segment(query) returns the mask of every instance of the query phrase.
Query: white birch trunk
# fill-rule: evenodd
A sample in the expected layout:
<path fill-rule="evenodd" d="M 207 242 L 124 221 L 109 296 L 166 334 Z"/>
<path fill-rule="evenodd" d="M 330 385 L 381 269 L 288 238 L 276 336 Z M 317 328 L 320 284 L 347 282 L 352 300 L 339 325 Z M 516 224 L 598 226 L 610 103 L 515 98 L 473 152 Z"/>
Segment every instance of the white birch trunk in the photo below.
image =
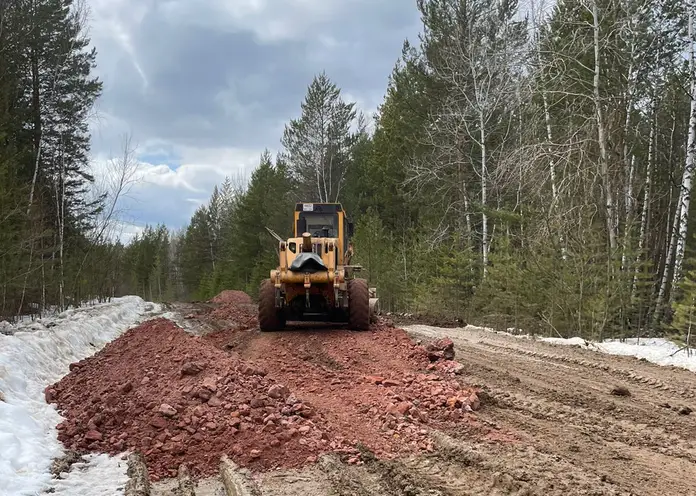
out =
<path fill-rule="evenodd" d="M 624 190 L 625 218 L 625 231 L 628 231 L 628 221 L 633 206 L 631 192 L 632 182 L 633 166 L 635 157 L 634 155 L 629 158 L 629 148 L 628 141 L 629 129 L 631 122 L 632 97 L 633 87 L 633 62 L 631 62 L 628 72 L 628 87 L 627 91 L 626 116 L 624 126 L 623 156 L 625 168 L 625 172 L 627 179 Z"/>
<path fill-rule="evenodd" d="M 665 264 L 662 276 L 660 287 L 656 301 L 656 309 L 654 315 L 654 321 L 656 324 L 661 316 L 669 281 L 670 270 L 673 266 L 677 242 L 683 199 L 683 188 L 680 188 L 680 194 L 677 203 L 674 215 L 673 220 L 669 245 L 665 260 Z"/>
<path fill-rule="evenodd" d="M 550 178 L 552 193 L 552 201 L 555 208 L 558 198 L 555 163 L 549 147 L 550 159 L 549 164 Z M 544 110 L 547 140 L 550 146 L 552 139 L 552 132 L 550 114 L 549 106 L 546 91 L 542 90 L 542 98 Z"/>
<path fill-rule="evenodd" d="M 633 208 L 633 184 L 635 173 L 635 155 L 632 155 L 630 161 L 626 189 L 626 200 L 627 210 L 626 212 L 627 220 L 630 216 L 631 211 Z"/>
<path fill-rule="evenodd" d="M 672 267 L 677 238 L 677 233 L 681 211 L 682 197 L 682 188 L 680 187 L 672 223 L 667 222 L 666 231 L 666 245 L 665 259 L 661 277 L 661 281 L 656 301 L 655 311 L 653 315 L 653 323 L 656 324 L 660 318 L 667 291 L 669 281 L 670 271 Z M 676 122 L 676 111 L 673 115 L 673 123 L 670 143 L 669 162 L 669 166 L 672 167 L 672 160 L 675 140 Z M 670 205 L 671 201 L 672 192 L 670 187 Z"/>
<path fill-rule="evenodd" d="M 608 234 L 610 248 L 612 256 L 617 247 L 615 222 L 614 201 L 608 167 L 608 156 L 605 125 L 599 90 L 600 78 L 599 16 L 597 5 L 597 0 L 593 0 L 592 8 L 594 43 L 594 79 L 593 83 L 595 107 L 596 111 L 598 139 L 600 151 L 600 173 L 603 185 L 605 205 L 605 212 Z"/>
<path fill-rule="evenodd" d="M 486 145 L 485 141 L 486 137 L 485 128 L 485 121 L 483 111 L 479 111 L 481 159 L 481 189 L 482 217 L 482 249 L 483 277 L 485 278 L 487 274 L 488 256 L 488 222 L 487 215 L 485 211 L 487 200 L 487 164 Z"/>
<path fill-rule="evenodd" d="M 635 154 L 629 154 L 629 146 L 628 142 L 629 128 L 631 123 L 632 97 L 634 89 L 633 65 L 634 49 L 634 43 L 631 46 L 631 62 L 629 66 L 627 77 L 628 82 L 625 112 L 626 110 L 626 116 L 624 124 L 624 133 L 623 154 L 625 183 L 624 186 L 624 220 L 621 267 L 622 271 L 627 269 L 626 262 L 627 257 L 626 252 L 628 248 L 631 231 L 633 204 L 632 195 L 633 197 L 633 179 L 635 167 Z"/>
<path fill-rule="evenodd" d="M 689 127 L 686 154 L 686 161 L 682 181 L 681 208 L 679 220 L 679 228 L 674 263 L 674 272 L 672 282 L 673 287 L 678 283 L 681 278 L 688 223 L 690 199 L 693 181 L 694 163 L 694 156 L 696 153 L 696 77 L 694 73 L 694 69 L 695 49 L 693 37 L 693 19 L 694 13 L 690 10 L 689 19 L 690 61 L 690 80 L 691 85 L 690 90 L 691 98 Z"/>
<path fill-rule="evenodd" d="M 637 281 L 640 270 L 640 262 L 642 258 L 642 252 L 645 246 L 646 235 L 647 235 L 650 210 L 650 205 L 652 185 L 652 172 L 654 160 L 654 147 L 656 120 L 656 113 L 654 107 L 653 108 L 649 137 L 648 160 L 644 189 L 644 197 L 641 216 L 640 232 L 638 246 L 638 252 L 636 256 L 636 265 L 633 279 L 632 292 L 633 297 L 635 298 L 637 289 Z"/>
<path fill-rule="evenodd" d="M 627 269 L 626 263 L 627 257 L 626 253 L 628 246 L 630 234 L 630 225 L 632 222 L 631 215 L 633 207 L 633 203 L 632 199 L 633 193 L 633 183 L 635 171 L 635 155 L 632 155 L 629 164 L 627 175 L 627 183 L 625 186 L 625 205 L 626 209 L 625 216 L 625 223 L 622 250 L 622 259 L 621 266 L 623 271 Z"/>
<path fill-rule="evenodd" d="M 549 153 L 550 157 L 549 164 L 550 179 L 552 194 L 552 200 L 551 213 L 557 208 L 558 202 L 558 191 L 555 162 L 552 155 L 551 144 L 553 138 L 552 133 L 550 114 L 549 106 L 546 91 L 542 90 L 542 98 L 544 111 L 547 139 L 549 146 Z M 567 254 L 562 233 L 559 237 L 559 242 L 561 246 L 561 255 L 563 260 L 567 260 Z"/>

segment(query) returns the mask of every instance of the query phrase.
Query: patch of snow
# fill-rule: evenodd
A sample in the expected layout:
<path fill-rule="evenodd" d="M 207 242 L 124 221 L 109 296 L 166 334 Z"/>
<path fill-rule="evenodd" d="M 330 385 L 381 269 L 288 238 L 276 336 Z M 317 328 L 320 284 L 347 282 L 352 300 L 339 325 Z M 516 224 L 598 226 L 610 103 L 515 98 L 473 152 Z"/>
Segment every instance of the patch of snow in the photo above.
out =
<path fill-rule="evenodd" d="M 696 372 L 696 350 L 692 351 L 691 356 L 687 355 L 686 349 L 679 351 L 680 347 L 668 340 L 661 338 L 628 338 L 622 341 L 617 339 L 611 339 L 600 342 L 591 341 L 578 337 L 567 338 L 551 337 L 539 337 L 526 334 L 520 329 L 508 328 L 506 332 L 500 331 L 490 328 L 468 325 L 463 329 L 467 330 L 488 332 L 523 339 L 537 340 L 551 344 L 574 346 L 614 355 L 629 356 L 644 359 L 652 363 L 663 366 L 674 366 Z"/>
<path fill-rule="evenodd" d="M 548 338 L 538 338 L 539 341 L 541 341 L 553 344 L 567 345 L 585 347 L 590 347 L 592 343 L 580 337 L 566 338 L 546 337 Z"/>
<path fill-rule="evenodd" d="M 590 342 L 578 337 L 569 339 L 555 338 L 540 338 L 541 341 L 564 345 L 575 345 L 609 354 L 642 358 L 653 363 L 664 366 L 675 366 L 696 372 L 696 352 L 692 352 L 690 357 L 685 350 L 679 351 L 680 347 L 668 340 L 661 338 L 630 338 L 623 341 L 616 339 L 606 340 L 602 342 Z"/>
<path fill-rule="evenodd" d="M 62 474 L 62 479 L 52 479 L 49 488 L 54 494 L 73 495 L 106 496 L 122 495 L 128 479 L 127 472 L 128 464 L 127 460 L 122 460 L 122 456 L 112 457 L 105 454 L 91 454 L 83 457 L 86 461 L 73 464 L 70 472 Z"/>
<path fill-rule="evenodd" d="M 438 335 L 441 331 L 455 332 L 459 331 L 482 332 L 491 333 L 521 339 L 540 341 L 551 344 L 575 346 L 603 353 L 615 355 L 630 356 L 641 358 L 658 365 L 665 366 L 674 366 L 696 372 L 696 350 L 692 350 L 691 356 L 687 355 L 686 349 L 679 351 L 679 347 L 671 341 L 660 338 L 630 338 L 623 341 L 616 339 L 594 342 L 578 337 L 567 338 L 549 337 L 540 337 L 526 334 L 520 329 L 508 328 L 507 332 L 481 326 L 467 325 L 463 328 L 445 329 L 422 325 L 411 325 L 403 328 L 424 335 Z"/>
<path fill-rule="evenodd" d="M 622 341 L 617 339 L 611 339 L 600 342 L 591 341 L 578 337 L 567 338 L 551 337 L 541 337 L 524 334 L 521 329 L 507 328 L 508 332 L 498 331 L 494 329 L 469 325 L 464 329 L 488 332 L 523 339 L 537 340 L 551 344 L 574 346 L 614 355 L 629 356 L 643 359 L 661 366 L 675 366 L 696 372 L 696 350 L 692 352 L 690 356 L 683 350 L 671 341 L 661 338 L 628 338 Z"/>
<path fill-rule="evenodd" d="M 53 483 L 50 468 L 52 461 L 64 454 L 63 446 L 57 439 L 57 426 L 63 419 L 53 405 L 46 404 L 43 390 L 49 385 L 56 382 L 69 372 L 69 364 L 91 356 L 130 327 L 160 310 L 160 306 L 134 296 L 113 299 L 108 303 L 68 310 L 51 319 L 41 319 L 31 322 L 21 322 L 13 326 L 11 335 L 0 335 L 0 494 L 9 496 L 37 494 Z M 111 494 L 117 494 L 118 476 L 102 481 L 101 471 L 113 468 L 113 463 L 97 459 L 85 473 L 94 474 L 86 484 L 111 484 Z M 84 492 L 66 490 L 66 494 L 89 494 Z M 76 474 L 65 481 L 83 479 Z"/>

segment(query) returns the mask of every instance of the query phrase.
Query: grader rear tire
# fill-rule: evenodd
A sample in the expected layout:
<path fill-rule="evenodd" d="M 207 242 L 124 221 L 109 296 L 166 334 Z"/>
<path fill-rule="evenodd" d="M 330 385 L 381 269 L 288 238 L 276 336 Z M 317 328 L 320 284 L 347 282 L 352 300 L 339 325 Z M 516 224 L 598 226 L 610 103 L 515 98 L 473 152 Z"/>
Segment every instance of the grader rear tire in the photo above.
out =
<path fill-rule="evenodd" d="M 258 321 L 261 332 L 281 330 L 285 326 L 285 322 L 275 305 L 275 287 L 269 278 L 262 282 L 259 293 Z"/>
<path fill-rule="evenodd" d="M 349 326 L 355 330 L 368 330 L 370 323 L 369 290 L 367 280 L 357 278 L 349 281 L 348 284 L 349 310 Z"/>

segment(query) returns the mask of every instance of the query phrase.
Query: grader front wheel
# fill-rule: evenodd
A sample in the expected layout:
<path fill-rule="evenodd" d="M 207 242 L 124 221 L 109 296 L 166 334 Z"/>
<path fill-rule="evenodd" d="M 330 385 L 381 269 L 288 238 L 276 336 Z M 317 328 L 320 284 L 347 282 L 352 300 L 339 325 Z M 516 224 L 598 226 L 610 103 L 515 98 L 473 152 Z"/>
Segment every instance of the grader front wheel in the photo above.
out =
<path fill-rule="evenodd" d="M 276 307 L 275 302 L 276 294 L 275 287 L 269 278 L 262 282 L 259 293 L 258 320 L 261 332 L 281 330 L 285 325 L 285 321 Z"/>
<path fill-rule="evenodd" d="M 357 278 L 349 281 L 348 284 L 349 310 L 349 326 L 355 330 L 365 330 L 369 328 L 370 320 L 369 287 L 366 280 Z"/>

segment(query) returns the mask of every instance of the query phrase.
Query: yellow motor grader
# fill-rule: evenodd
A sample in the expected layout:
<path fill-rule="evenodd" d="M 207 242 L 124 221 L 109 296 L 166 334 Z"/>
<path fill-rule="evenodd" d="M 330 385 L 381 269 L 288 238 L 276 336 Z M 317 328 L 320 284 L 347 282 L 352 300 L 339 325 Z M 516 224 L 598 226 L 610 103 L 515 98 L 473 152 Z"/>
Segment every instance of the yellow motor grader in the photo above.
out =
<path fill-rule="evenodd" d="M 353 227 L 340 203 L 299 203 L 295 206 L 293 236 L 286 241 L 269 229 L 268 230 L 279 242 L 279 266 L 270 272 L 270 278 L 263 281 L 259 293 L 258 318 L 261 331 L 272 331 L 284 329 L 287 321 L 310 321 L 347 323 L 351 329 L 366 330 L 378 312 L 378 301 L 375 288 L 369 288 L 366 280 L 355 276 L 363 267 L 350 264 L 353 253 L 352 243 Z"/>

